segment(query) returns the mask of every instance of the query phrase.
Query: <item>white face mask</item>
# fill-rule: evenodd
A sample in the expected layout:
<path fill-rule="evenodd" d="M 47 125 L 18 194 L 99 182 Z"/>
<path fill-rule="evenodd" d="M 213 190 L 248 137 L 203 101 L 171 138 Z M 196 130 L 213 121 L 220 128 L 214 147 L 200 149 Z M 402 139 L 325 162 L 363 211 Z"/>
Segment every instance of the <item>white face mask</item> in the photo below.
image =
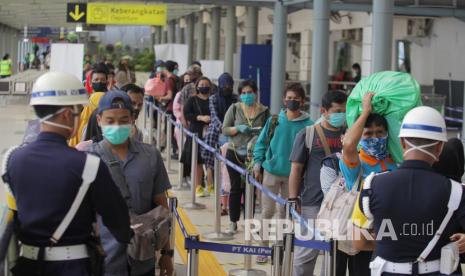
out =
<path fill-rule="evenodd" d="M 417 146 L 410 142 L 406 139 L 404 139 L 405 142 L 410 148 L 404 152 L 403 156 L 405 157 L 410 151 L 417 150 L 422 152 L 432 157 L 436 162 L 438 161 L 438 157 L 437 157 L 433 154 L 425 149 L 436 145 L 440 143 L 439 141 L 424 145 L 420 146 Z"/>
<path fill-rule="evenodd" d="M 40 123 L 46 124 L 49 125 L 68 130 L 72 131 L 71 132 L 70 138 L 71 138 L 75 136 L 77 132 L 79 120 L 79 116 L 74 116 L 74 120 L 73 127 L 53 122 L 48 121 L 48 120 L 61 113 L 65 111 L 68 108 L 61 108 L 56 112 L 52 114 L 50 114 L 40 119 Z M 77 106 L 73 106 L 73 107 L 74 114 L 78 114 L 78 110 Z"/>

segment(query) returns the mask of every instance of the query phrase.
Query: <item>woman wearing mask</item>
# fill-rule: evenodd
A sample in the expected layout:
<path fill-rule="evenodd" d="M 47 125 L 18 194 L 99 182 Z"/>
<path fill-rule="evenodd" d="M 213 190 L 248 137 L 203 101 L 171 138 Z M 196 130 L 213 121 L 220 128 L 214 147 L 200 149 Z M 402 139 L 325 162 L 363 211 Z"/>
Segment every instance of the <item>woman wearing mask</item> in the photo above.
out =
<path fill-rule="evenodd" d="M 183 107 L 180 102 L 181 93 L 177 93 L 173 101 L 173 113 L 175 117 L 178 124 L 184 122 L 183 109 Z M 191 83 L 191 79 L 189 74 L 186 73 L 180 77 L 181 85 L 181 89 L 188 84 Z M 174 131 L 176 140 L 177 140 L 178 148 L 179 150 L 181 147 L 181 143 L 185 142 L 181 140 L 179 128 L 176 127 Z"/>
<path fill-rule="evenodd" d="M 188 99 L 184 107 L 183 112 L 185 118 L 189 125 L 189 130 L 194 133 L 200 138 L 203 139 L 207 128 L 211 121 L 209 106 L 209 98 L 212 87 L 211 81 L 205 77 L 200 77 L 195 84 L 196 94 Z M 207 195 L 204 189 L 201 185 L 203 178 L 203 173 L 202 164 L 204 163 L 201 157 L 200 151 L 198 151 L 196 171 L 196 179 L 194 181 L 196 188 L 196 195 L 202 197 Z M 181 161 L 184 165 L 184 175 L 186 175 L 187 171 L 191 166 L 192 146 L 192 138 L 188 137 L 185 144 L 181 159 Z"/>
<path fill-rule="evenodd" d="M 237 101 L 236 96 L 232 94 L 233 90 L 234 81 L 231 75 L 224 73 L 218 78 L 218 90 L 209 98 L 209 105 L 211 116 L 211 122 L 207 130 L 205 138 L 206 143 L 215 148 L 222 145 L 228 141 L 225 135 L 221 135 L 222 125 L 225 113 L 231 105 Z M 201 148 L 201 153 L 204 160 L 207 171 L 207 179 L 209 183 L 213 183 L 214 162 L 215 158 L 214 154 L 203 148 Z M 208 192 L 212 193 L 213 189 Z M 224 137 L 223 139 L 219 139 L 220 137 Z"/>
<path fill-rule="evenodd" d="M 259 134 L 270 114 L 268 107 L 264 106 L 257 102 L 257 84 L 252 80 L 246 80 L 241 83 L 238 89 L 241 102 L 231 105 L 225 115 L 222 131 L 224 135 L 229 136 L 228 150 L 226 156 L 228 160 L 244 168 L 247 154 L 247 147 L 250 141 Z M 241 208 L 241 199 L 245 192 L 242 176 L 233 169 L 228 167 L 228 172 L 230 177 L 231 187 L 229 203 L 229 208 L 230 222 L 229 233 L 234 234 L 237 232 L 237 222 L 240 218 Z"/>
<path fill-rule="evenodd" d="M 364 180 L 371 172 L 377 173 L 396 170 L 397 166 L 391 158 L 387 149 L 388 133 L 388 124 L 386 119 L 380 115 L 372 113 L 372 107 L 371 103 L 374 93 L 367 93 L 364 97 L 362 103 L 362 113 L 351 128 L 348 129 L 344 137 L 343 144 L 342 158 L 339 162 L 339 167 L 345 180 L 347 189 L 351 189 L 356 183 L 359 173 Z M 370 276 L 370 270 L 369 265 L 373 251 L 362 251 L 353 256 L 350 256 L 349 264 L 349 269 L 350 275 L 365 276 Z M 353 220 L 358 221 L 356 227 L 361 228 L 365 225 L 366 220 L 359 209 L 355 207 L 353 216 Z M 360 145 L 360 152 L 356 149 Z"/>

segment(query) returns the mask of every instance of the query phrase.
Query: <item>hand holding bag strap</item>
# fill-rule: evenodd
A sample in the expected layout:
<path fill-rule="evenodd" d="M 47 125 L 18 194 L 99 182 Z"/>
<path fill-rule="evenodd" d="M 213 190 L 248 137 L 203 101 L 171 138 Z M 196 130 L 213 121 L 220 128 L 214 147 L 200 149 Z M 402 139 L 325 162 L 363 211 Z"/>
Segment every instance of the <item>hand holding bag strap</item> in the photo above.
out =
<path fill-rule="evenodd" d="M 126 178 L 122 169 L 119 161 L 115 157 L 113 153 L 105 140 L 103 140 L 97 144 L 102 158 L 107 164 L 111 173 L 111 175 L 115 183 L 120 190 L 122 195 L 125 200 L 129 210 L 132 211 L 131 200 L 131 196 L 128 184 L 127 183 Z"/>
<path fill-rule="evenodd" d="M 331 154 L 331 151 L 328 143 L 323 130 L 320 124 L 316 124 L 315 127 L 316 132 L 319 137 L 324 149 L 325 155 L 327 156 Z"/>
<path fill-rule="evenodd" d="M 427 246 L 423 251 L 419 257 L 418 256 L 417 262 L 421 262 L 425 261 L 439 240 L 442 234 L 450 220 L 453 214 L 458 208 L 460 204 L 462 196 L 463 189 L 462 184 L 450 179 L 451 183 L 451 191 L 447 207 L 448 207 L 447 213 L 439 227 L 434 236 Z"/>
<path fill-rule="evenodd" d="M 96 178 L 100 163 L 100 159 L 98 157 L 88 154 L 87 154 L 82 176 L 83 181 L 73 202 L 69 210 L 54 233 L 50 239 L 54 244 L 58 243 L 64 233 L 68 227 L 75 216 L 91 184 Z"/>

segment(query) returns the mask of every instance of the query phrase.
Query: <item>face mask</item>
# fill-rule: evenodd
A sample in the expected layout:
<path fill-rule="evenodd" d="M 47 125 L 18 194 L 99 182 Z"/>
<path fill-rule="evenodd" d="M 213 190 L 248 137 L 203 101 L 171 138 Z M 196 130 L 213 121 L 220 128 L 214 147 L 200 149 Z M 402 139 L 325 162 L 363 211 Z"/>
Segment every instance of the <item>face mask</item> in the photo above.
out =
<path fill-rule="evenodd" d="M 329 119 L 327 119 L 328 123 L 332 126 L 336 128 L 339 128 L 343 126 L 346 120 L 346 113 L 340 112 L 342 113 L 333 113 L 329 114 Z"/>
<path fill-rule="evenodd" d="M 301 101 L 295 100 L 287 100 L 286 105 L 288 110 L 289 109 L 291 111 L 295 111 L 299 110 L 301 105 Z"/>
<path fill-rule="evenodd" d="M 197 90 L 199 93 L 204 94 L 204 95 L 209 93 L 210 91 L 210 87 L 198 87 Z"/>
<path fill-rule="evenodd" d="M 357 77 L 358 73 L 356 71 L 352 71 L 352 76 L 353 78 Z"/>
<path fill-rule="evenodd" d="M 107 90 L 107 83 L 99 82 L 93 82 L 92 84 L 92 88 L 94 92 L 106 92 Z"/>
<path fill-rule="evenodd" d="M 157 67 L 156 72 L 158 73 L 164 71 L 164 68 L 162 67 Z"/>
<path fill-rule="evenodd" d="M 244 94 L 241 94 L 240 97 L 241 100 L 245 105 L 250 106 L 254 104 L 255 102 L 256 97 L 255 93 L 248 93 Z"/>
<path fill-rule="evenodd" d="M 232 94 L 233 90 L 230 88 L 220 88 L 220 90 L 219 90 L 221 95 L 224 96 L 228 96 Z"/>
<path fill-rule="evenodd" d="M 417 150 L 422 152 L 432 157 L 436 163 L 438 160 L 438 156 L 437 158 L 434 154 L 424 149 L 437 145 L 439 142 L 440 141 L 420 146 L 417 146 L 413 144 L 406 139 L 404 139 L 405 143 L 411 147 L 403 153 L 404 158 L 410 151 Z"/>
<path fill-rule="evenodd" d="M 113 145 L 119 145 L 124 143 L 129 137 L 132 127 L 132 125 L 104 125 L 106 126 L 102 126 L 102 131 L 103 135 L 107 141 Z"/>
<path fill-rule="evenodd" d="M 172 73 L 175 75 L 178 75 L 178 69 L 174 69 Z"/>
<path fill-rule="evenodd" d="M 69 137 L 69 138 L 73 138 L 76 135 L 78 127 L 79 121 L 79 116 L 78 109 L 75 105 L 73 108 L 73 114 L 74 118 L 73 127 L 53 122 L 47 121 L 50 119 L 66 110 L 66 108 L 63 108 L 52 114 L 50 114 L 40 119 L 39 122 L 45 124 L 72 131 Z"/>
<path fill-rule="evenodd" d="M 365 152 L 371 156 L 375 157 L 378 160 L 383 160 L 387 158 L 387 135 L 386 137 L 376 138 L 369 138 L 363 139 L 359 142 L 362 148 Z"/>

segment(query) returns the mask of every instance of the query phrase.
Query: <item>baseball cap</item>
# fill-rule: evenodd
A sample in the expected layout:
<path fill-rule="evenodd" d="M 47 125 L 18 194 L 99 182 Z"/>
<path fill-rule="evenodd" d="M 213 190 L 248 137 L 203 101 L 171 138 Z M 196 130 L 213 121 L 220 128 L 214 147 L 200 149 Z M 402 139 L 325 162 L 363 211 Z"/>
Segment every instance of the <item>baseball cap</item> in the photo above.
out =
<path fill-rule="evenodd" d="M 106 92 L 104 96 L 100 99 L 98 110 L 98 112 L 100 115 L 103 111 L 113 109 L 126 109 L 132 112 L 133 112 L 133 108 L 131 100 L 128 95 L 124 92 L 120 90 L 112 90 L 107 92 Z"/>

